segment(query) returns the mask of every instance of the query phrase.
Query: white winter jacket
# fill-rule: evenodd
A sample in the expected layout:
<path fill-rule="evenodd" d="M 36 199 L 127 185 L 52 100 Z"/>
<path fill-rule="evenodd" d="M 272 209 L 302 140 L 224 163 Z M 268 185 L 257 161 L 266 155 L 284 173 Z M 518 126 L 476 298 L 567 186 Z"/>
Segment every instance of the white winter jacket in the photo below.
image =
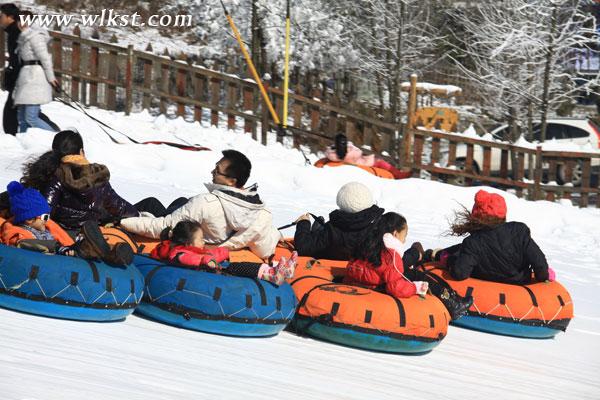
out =
<path fill-rule="evenodd" d="M 49 82 L 53 81 L 55 77 L 52 64 L 52 60 L 47 47 L 50 37 L 47 30 L 39 28 L 31 27 L 22 32 L 19 36 L 17 43 L 17 53 L 22 61 L 30 61 L 39 60 L 42 65 L 25 65 L 21 68 L 18 76 L 13 94 L 14 104 L 35 104 L 39 105 L 48 103 L 52 101 L 52 88 Z"/>
<path fill-rule="evenodd" d="M 217 184 L 205 184 L 209 192 L 192 197 L 185 205 L 164 217 L 134 217 L 121 220 L 121 226 L 128 231 L 148 237 L 159 238 L 161 231 L 168 226 L 174 227 L 178 222 L 186 219 L 198 221 L 202 226 L 205 241 L 210 244 L 216 244 L 234 250 L 247 247 L 261 259 L 272 255 L 281 236 L 278 230 L 272 226 L 272 217 L 270 211 L 266 210 L 263 204 L 255 190 L 245 190 Z"/>

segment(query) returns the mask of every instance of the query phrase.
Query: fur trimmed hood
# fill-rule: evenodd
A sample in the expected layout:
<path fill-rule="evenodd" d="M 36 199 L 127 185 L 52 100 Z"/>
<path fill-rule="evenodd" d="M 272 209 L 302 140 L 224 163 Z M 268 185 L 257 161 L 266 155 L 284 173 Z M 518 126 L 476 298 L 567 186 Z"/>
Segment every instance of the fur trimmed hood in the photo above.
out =
<path fill-rule="evenodd" d="M 101 164 L 92 164 L 82 165 L 71 163 L 62 163 L 56 171 L 56 175 L 60 182 L 69 189 L 79 192 L 85 192 L 103 185 L 110 181 L 110 173 L 107 167 Z"/>

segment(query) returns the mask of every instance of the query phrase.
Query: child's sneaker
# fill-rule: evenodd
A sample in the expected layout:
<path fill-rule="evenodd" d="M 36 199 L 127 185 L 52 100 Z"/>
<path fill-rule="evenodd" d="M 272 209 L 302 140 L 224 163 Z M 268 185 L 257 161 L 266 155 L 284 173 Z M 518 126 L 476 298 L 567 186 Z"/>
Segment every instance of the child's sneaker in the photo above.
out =
<path fill-rule="evenodd" d="M 295 269 L 297 262 L 298 254 L 295 250 L 291 255 L 290 259 L 286 261 L 285 257 L 282 257 L 276 268 L 276 270 L 281 272 L 285 279 L 291 279 L 294 275 Z"/>
<path fill-rule="evenodd" d="M 267 281 L 272 283 L 278 286 L 285 282 L 285 277 L 284 275 L 285 269 L 281 268 L 286 262 L 285 256 L 284 258 L 283 256 L 276 267 L 272 267 L 264 263 L 259 272 L 259 279 Z"/>

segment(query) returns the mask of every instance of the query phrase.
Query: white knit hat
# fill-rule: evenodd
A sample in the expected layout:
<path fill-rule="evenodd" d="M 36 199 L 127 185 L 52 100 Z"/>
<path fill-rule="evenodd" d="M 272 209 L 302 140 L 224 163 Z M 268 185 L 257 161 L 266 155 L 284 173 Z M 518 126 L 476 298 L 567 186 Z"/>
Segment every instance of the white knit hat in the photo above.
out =
<path fill-rule="evenodd" d="M 350 182 L 341 187 L 337 195 L 336 202 L 338 207 L 343 211 L 350 213 L 356 213 L 369 208 L 375 204 L 371 193 L 368 187 L 358 182 Z"/>

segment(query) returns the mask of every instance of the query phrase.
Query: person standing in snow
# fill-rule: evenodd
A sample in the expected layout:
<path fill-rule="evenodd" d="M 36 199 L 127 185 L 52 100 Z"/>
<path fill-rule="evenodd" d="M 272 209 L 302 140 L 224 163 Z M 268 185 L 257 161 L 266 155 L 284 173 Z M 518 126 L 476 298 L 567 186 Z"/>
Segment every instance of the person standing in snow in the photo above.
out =
<path fill-rule="evenodd" d="M 362 150 L 355 146 L 352 142 L 347 140 L 347 137 L 343 134 L 338 134 L 335 138 L 335 143 L 332 145 L 327 147 L 325 151 L 326 158 L 330 161 L 339 162 L 346 162 L 352 164 L 371 167 L 380 168 L 389 171 L 393 175 L 395 179 L 403 179 L 411 177 L 411 171 L 402 171 L 396 168 L 389 163 L 382 159 L 376 158 L 374 154 L 364 156 Z"/>
<path fill-rule="evenodd" d="M 344 283 L 351 285 L 356 284 L 370 287 L 374 289 L 383 286 L 387 294 L 397 298 L 405 298 L 417 295 L 425 295 L 428 290 L 442 302 L 448 310 L 453 320 L 457 319 L 466 314 L 474 299 L 470 296 L 464 298 L 458 295 L 455 291 L 442 286 L 434 280 L 430 279 L 425 273 L 415 267 L 423 256 L 421 243 L 415 242 L 407 251 L 402 250 L 408 233 L 408 227 L 406 219 L 402 216 L 393 212 L 388 212 L 382 216 L 360 245 L 356 247 L 352 258 L 347 265 Z"/>
<path fill-rule="evenodd" d="M 475 195 L 474 205 L 471 211 L 465 208 L 456 213 L 456 218 L 451 227 L 451 234 L 458 236 L 469 235 L 462 243 L 443 250 L 427 250 L 426 260 L 439 261 L 441 265 L 447 268 L 454 279 L 463 280 L 471 277 L 479 279 L 519 285 L 532 283 L 532 272 L 536 282 L 541 282 L 555 279 L 555 273 L 548 265 L 545 255 L 531 237 L 530 231 L 526 224 L 519 222 L 506 222 L 507 207 L 504 199 L 501 195 L 480 190 Z"/>
<path fill-rule="evenodd" d="M 19 132 L 25 132 L 31 127 L 55 132 L 54 128 L 40 117 L 40 105 L 52 102 L 52 89 L 59 86 L 53 71 L 52 60 L 47 48 L 50 37 L 47 30 L 36 27 L 30 27 L 22 21 L 16 21 L 21 32 L 17 41 L 17 47 L 16 51 L 21 61 L 21 68 L 12 94 L 14 103 L 17 107 L 17 112 L 19 127 Z M 19 17 L 33 16 L 30 11 L 20 11 Z"/>
<path fill-rule="evenodd" d="M 300 256 L 310 256 L 316 258 L 338 260 L 348 260 L 356 246 L 364 240 L 364 236 L 383 214 L 385 210 L 376 206 L 369 188 L 358 182 L 351 182 L 344 185 L 337 193 L 336 202 L 339 208 L 329 213 L 329 220 L 326 224 L 321 217 L 315 221 L 311 229 L 310 217 L 308 213 L 301 216 L 296 220 L 296 230 L 294 238 L 294 246 Z"/>
<path fill-rule="evenodd" d="M 205 184 L 209 193 L 198 195 L 189 199 L 186 204 L 169 214 L 161 217 L 134 217 L 121 220 L 121 226 L 131 232 L 152 238 L 159 238 L 163 229 L 175 226 L 178 222 L 188 219 L 200 223 L 207 244 L 220 246 L 235 250 L 248 247 L 253 253 L 262 258 L 266 258 L 273 254 L 281 236 L 277 229 L 272 224 L 272 217 L 257 193 L 256 186 L 245 189 L 244 187 L 250 175 L 251 163 L 245 155 L 235 150 L 225 150 L 222 157 L 216 164 L 212 172 L 212 184 Z"/>

